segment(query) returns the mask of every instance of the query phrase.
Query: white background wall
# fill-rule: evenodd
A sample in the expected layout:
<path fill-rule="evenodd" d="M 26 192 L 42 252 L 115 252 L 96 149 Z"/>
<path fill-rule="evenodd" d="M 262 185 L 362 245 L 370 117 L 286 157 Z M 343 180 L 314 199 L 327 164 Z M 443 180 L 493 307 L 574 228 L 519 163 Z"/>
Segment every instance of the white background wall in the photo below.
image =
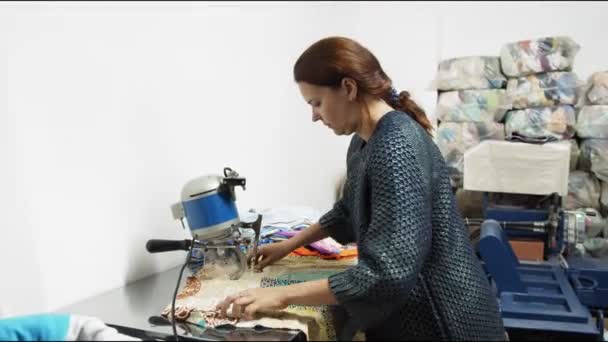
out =
<path fill-rule="evenodd" d="M 331 207 L 334 183 L 343 170 L 347 137 L 336 137 L 323 126 L 310 122 L 310 108 L 305 104 L 292 80 L 292 67 L 298 55 L 315 40 L 330 35 L 345 35 L 360 41 L 374 52 L 398 88 L 408 89 L 432 116 L 436 94 L 428 90 L 438 59 L 469 55 L 497 55 L 503 43 L 546 35 L 568 34 L 583 46 L 574 67 L 584 79 L 593 71 L 607 69 L 608 48 L 600 26 L 608 15 L 608 6 L 602 3 L 580 4 L 513 3 L 509 4 L 331 3 L 185 3 L 0 4 L 0 177 L 0 258 L 1 262 L 0 307 L 16 314 L 56 309 L 182 262 L 182 253 L 148 255 L 143 248 L 148 238 L 182 238 L 187 236 L 172 219 L 168 205 L 178 200 L 182 185 L 192 177 L 217 172 L 229 165 L 248 178 L 248 189 L 237 194 L 240 209 L 303 205 L 326 209 Z"/>

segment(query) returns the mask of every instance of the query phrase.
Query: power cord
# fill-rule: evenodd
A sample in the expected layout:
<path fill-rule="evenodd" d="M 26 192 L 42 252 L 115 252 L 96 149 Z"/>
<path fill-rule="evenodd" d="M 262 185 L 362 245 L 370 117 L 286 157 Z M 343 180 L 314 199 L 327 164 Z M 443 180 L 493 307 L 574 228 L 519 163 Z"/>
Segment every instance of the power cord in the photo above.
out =
<path fill-rule="evenodd" d="M 175 310 L 175 304 L 177 295 L 183 274 L 185 269 L 190 262 L 194 246 L 194 239 L 190 247 L 186 261 L 182 267 L 180 271 L 179 275 L 173 296 L 171 312 L 171 316 L 172 320 L 171 320 L 174 337 L 175 341 L 179 341 L 179 337 L 177 333 L 176 325 Z"/>

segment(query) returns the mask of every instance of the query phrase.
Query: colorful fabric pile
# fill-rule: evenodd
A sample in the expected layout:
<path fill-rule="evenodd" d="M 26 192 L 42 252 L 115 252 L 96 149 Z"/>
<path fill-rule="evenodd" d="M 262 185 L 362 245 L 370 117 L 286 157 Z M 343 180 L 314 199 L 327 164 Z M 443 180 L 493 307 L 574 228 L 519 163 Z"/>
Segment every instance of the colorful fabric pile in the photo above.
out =
<path fill-rule="evenodd" d="M 484 89 L 482 90 L 461 90 L 444 92 L 439 95 L 437 107 L 437 118 L 442 122 L 500 122 L 507 111 L 511 106 L 504 89 Z"/>
<path fill-rule="evenodd" d="M 580 49 L 580 46 L 569 37 L 563 36 L 557 37 L 545 37 L 537 39 L 525 40 L 511 43 L 504 45 L 500 52 L 502 70 L 508 77 L 517 77 L 554 71 L 571 70 L 575 57 Z"/>
<path fill-rule="evenodd" d="M 562 140 L 574 138 L 575 132 L 575 125 L 576 121 L 574 107 L 564 105 L 556 107 L 546 107 L 530 108 L 510 111 L 507 113 L 505 129 L 506 133 L 506 138 L 510 140 L 521 140 L 530 142 L 535 141 L 541 142 Z"/>
<path fill-rule="evenodd" d="M 204 268 L 188 278 L 186 285 L 179 293 L 176 302 L 176 321 L 191 323 L 203 329 L 209 327 L 215 327 L 226 325 L 242 328 L 251 328 L 258 326 L 269 328 L 302 330 L 306 335 L 308 340 L 328 341 L 336 339 L 336 335 L 331 305 L 309 306 L 291 305 L 282 311 L 265 312 L 259 315 L 253 320 L 241 320 L 233 317 L 219 318 L 215 306 L 228 296 L 250 288 L 281 286 L 302 282 L 326 278 L 333 274 L 340 272 L 357 263 L 357 258 L 346 258 L 338 260 L 324 260 L 317 257 L 289 256 L 266 268 L 260 273 L 247 270 L 239 280 L 230 280 L 225 277 L 220 277 Z M 161 312 L 162 316 L 171 319 L 171 302 Z M 362 340 L 361 333 L 357 339 Z"/>
<path fill-rule="evenodd" d="M 468 57 L 454 58 L 441 61 L 439 64 L 435 85 L 437 89 L 442 91 L 474 89 L 491 89 L 504 88 L 507 82 L 506 78 L 501 71 L 499 57 L 489 56 L 470 56 Z"/>
<path fill-rule="evenodd" d="M 550 72 L 550 73 L 530 75 L 516 78 L 509 79 L 507 86 L 507 94 L 511 99 L 514 109 L 521 109 L 533 107 L 548 107 L 562 105 L 572 105 L 576 104 L 577 98 L 577 91 L 582 85 L 576 74 L 571 72 Z"/>

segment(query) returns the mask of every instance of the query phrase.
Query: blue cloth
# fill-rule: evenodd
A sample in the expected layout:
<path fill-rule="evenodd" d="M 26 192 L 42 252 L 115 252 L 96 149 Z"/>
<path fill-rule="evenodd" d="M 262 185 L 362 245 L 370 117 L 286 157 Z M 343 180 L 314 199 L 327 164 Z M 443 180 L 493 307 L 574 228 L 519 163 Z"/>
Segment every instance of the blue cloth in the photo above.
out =
<path fill-rule="evenodd" d="M 22 316 L 0 319 L 0 341 L 65 341 L 66 339 L 70 322 L 70 315 L 66 314 L 39 314 L 35 315 Z"/>

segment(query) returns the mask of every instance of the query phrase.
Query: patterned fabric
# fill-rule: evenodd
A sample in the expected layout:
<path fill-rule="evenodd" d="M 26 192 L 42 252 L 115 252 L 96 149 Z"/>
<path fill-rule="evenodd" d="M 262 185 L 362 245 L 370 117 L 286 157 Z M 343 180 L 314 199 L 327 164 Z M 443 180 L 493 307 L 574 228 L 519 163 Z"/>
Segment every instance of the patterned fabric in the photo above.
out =
<path fill-rule="evenodd" d="M 436 111 L 437 117 L 440 121 L 453 122 L 500 122 L 507 110 L 511 109 L 511 104 L 504 89 L 489 89 L 487 90 L 464 90 L 445 92 L 439 95 Z"/>
<path fill-rule="evenodd" d="M 441 122 L 438 127 L 436 134 L 436 143 L 447 164 L 450 177 L 453 185 L 459 186 L 463 180 L 464 154 L 467 150 L 477 145 L 482 141 L 487 139 L 500 140 L 505 140 L 504 128 L 503 124 L 491 122 L 465 122 L 461 123 L 449 122 Z"/>
<path fill-rule="evenodd" d="M 608 105 L 588 105 L 582 107 L 578 114 L 576 126 L 577 135 L 582 138 L 599 138 L 604 139 L 608 138 Z"/>
<path fill-rule="evenodd" d="M 566 209 L 592 208 L 599 209 L 599 203 L 601 187 L 597 178 L 592 174 L 588 172 L 578 170 L 570 173 L 568 180 L 568 195 L 566 201 Z"/>
<path fill-rule="evenodd" d="M 328 341 L 337 341 L 335 329 L 332 323 L 333 319 L 330 308 L 328 305 L 318 306 L 290 305 L 283 311 L 290 313 L 308 317 L 313 319 L 318 323 L 314 326 L 318 329 L 315 333 L 319 340 Z M 262 278 L 260 287 L 265 288 L 270 287 L 285 286 L 303 282 L 303 280 L 272 278 L 266 277 Z"/>
<path fill-rule="evenodd" d="M 581 83 L 576 74 L 571 72 L 553 72 L 541 74 L 531 75 L 523 77 L 509 79 L 507 86 L 507 94 L 513 102 L 513 108 L 518 109 L 533 107 L 547 107 L 565 104 L 574 105 L 577 101 L 577 90 L 581 87 Z"/>
<path fill-rule="evenodd" d="M 582 141 L 580 146 L 581 154 L 579 158 L 579 169 L 592 172 L 597 178 L 605 182 L 608 182 L 608 152 L 608 139 L 587 139 Z"/>
<path fill-rule="evenodd" d="M 507 44 L 503 46 L 500 53 L 502 70 L 508 77 L 515 77 L 526 76 L 532 74 L 556 71 L 567 71 L 571 70 L 576 55 L 581 47 L 569 37 L 561 36 L 563 37 L 546 37 L 530 40 L 525 40 Z"/>
<path fill-rule="evenodd" d="M 228 296 L 250 288 L 286 285 L 300 282 L 327 278 L 356 264 L 357 258 L 344 258 L 337 260 L 325 260 L 315 257 L 289 256 L 266 268 L 260 273 L 247 271 L 237 280 L 231 280 L 211 263 L 206 264 L 195 274 L 186 279 L 186 284 L 178 294 L 176 302 L 176 322 L 189 322 L 201 328 L 214 327 L 226 324 L 244 328 L 250 328 L 258 325 L 270 328 L 295 329 L 303 331 L 307 336 L 309 340 L 319 340 L 326 341 L 335 335 L 333 321 L 328 319 L 327 310 L 322 307 L 297 307 L 293 306 L 285 310 L 274 312 L 267 312 L 255 319 L 247 321 L 234 318 L 219 318 L 214 306 Z M 171 302 L 161 312 L 162 316 L 171 319 Z"/>
<path fill-rule="evenodd" d="M 575 133 L 575 114 L 573 106 L 563 105 L 564 106 L 552 107 L 529 108 L 527 109 L 509 111 L 506 115 L 505 120 L 505 124 L 506 138 L 510 140 L 518 137 L 527 138 L 544 139 L 547 141 L 551 141 L 569 139 L 573 138 Z"/>
<path fill-rule="evenodd" d="M 444 60 L 439 63 L 436 81 L 436 88 L 443 91 L 473 89 L 487 89 L 504 88 L 508 79 L 501 72 L 499 57 L 481 56 L 470 56 L 468 57 L 455 58 Z"/>
<path fill-rule="evenodd" d="M 359 264 L 329 277 L 330 288 L 349 316 L 348 323 L 339 335 L 340 340 L 349 340 L 358 329 L 365 331 L 368 339 L 505 340 L 505 334 L 497 302 L 479 262 L 472 249 L 464 223 L 457 210 L 444 160 L 432 139 L 409 115 L 399 111 L 391 111 L 381 118 L 371 138 L 367 143 L 356 135 L 352 138 L 347 157 L 347 181 L 343 199 L 336 203 L 333 209 L 320 218 L 320 223 L 330 236 L 357 242 L 359 250 Z"/>

